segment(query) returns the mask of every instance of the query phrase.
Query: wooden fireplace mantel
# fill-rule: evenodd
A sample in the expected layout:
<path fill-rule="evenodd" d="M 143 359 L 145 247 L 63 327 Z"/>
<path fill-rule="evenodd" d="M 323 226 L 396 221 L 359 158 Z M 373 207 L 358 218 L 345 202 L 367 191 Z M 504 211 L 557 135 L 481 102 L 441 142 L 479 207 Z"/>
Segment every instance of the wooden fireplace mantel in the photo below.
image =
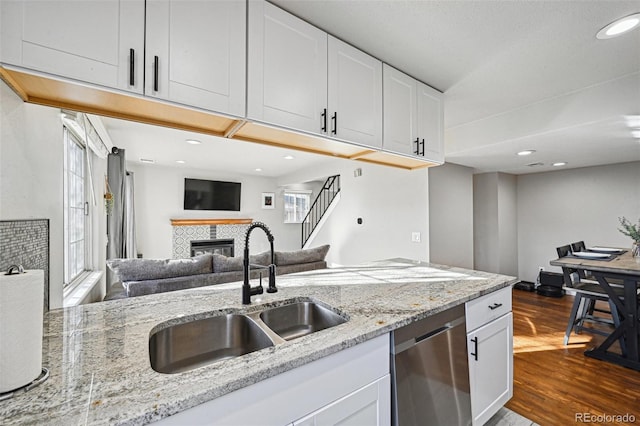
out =
<path fill-rule="evenodd" d="M 250 224 L 254 221 L 250 218 L 237 218 L 233 219 L 171 219 L 171 226 L 183 226 L 206 225 L 221 225 L 244 224 Z"/>

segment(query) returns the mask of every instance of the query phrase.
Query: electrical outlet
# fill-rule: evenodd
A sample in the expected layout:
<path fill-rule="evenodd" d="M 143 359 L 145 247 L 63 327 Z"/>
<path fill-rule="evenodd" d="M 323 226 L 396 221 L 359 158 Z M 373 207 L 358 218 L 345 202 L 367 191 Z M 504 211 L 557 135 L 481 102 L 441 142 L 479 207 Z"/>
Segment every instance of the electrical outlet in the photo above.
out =
<path fill-rule="evenodd" d="M 414 242 L 418 243 L 421 242 L 421 233 L 419 232 L 412 232 L 411 237 L 411 241 Z"/>

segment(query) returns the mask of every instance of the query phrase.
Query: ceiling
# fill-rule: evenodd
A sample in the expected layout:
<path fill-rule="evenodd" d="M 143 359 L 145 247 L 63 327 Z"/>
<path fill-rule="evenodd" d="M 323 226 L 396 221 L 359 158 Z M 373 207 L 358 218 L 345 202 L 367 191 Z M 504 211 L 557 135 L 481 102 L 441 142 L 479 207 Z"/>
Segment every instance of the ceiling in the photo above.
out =
<path fill-rule="evenodd" d="M 100 117 L 114 145 L 125 150 L 126 161 L 138 162 L 142 159 L 154 160 L 154 166 L 178 167 L 188 169 L 214 170 L 220 172 L 271 177 L 278 177 L 295 172 L 305 167 L 310 167 L 330 160 L 328 157 L 304 152 L 196 133 L 109 118 Z M 197 139 L 202 144 L 196 145 L 187 143 L 187 139 Z M 290 155 L 293 159 L 284 159 Z"/>
<path fill-rule="evenodd" d="M 324 0 L 271 0 L 277 5 L 445 93 L 445 161 L 473 167 L 478 172 L 499 171 L 518 174 L 552 170 L 552 162 L 565 161 L 570 168 L 640 160 L 640 140 L 631 136 L 628 116 L 640 116 L 640 29 L 609 40 L 596 40 L 595 32 L 616 19 L 640 11 L 640 1 L 590 0 L 551 1 L 523 0 L 517 1 L 383 0 L 328 1 Z M 230 166 L 249 173 L 259 166 L 266 175 L 268 166 L 274 166 L 273 173 L 283 174 L 295 168 L 308 167 L 327 158 L 294 152 L 297 159 L 280 165 L 284 152 L 259 145 L 199 136 L 209 142 L 197 147 L 201 152 L 184 166 L 203 168 Z M 150 155 L 169 163 L 191 154 L 179 142 L 189 137 L 182 132 L 104 119 L 115 144 L 135 152 L 133 158 Z M 514 155 L 520 149 L 535 149 L 535 153 L 524 158 Z M 225 158 L 218 166 L 213 160 Z M 532 163 L 544 163 L 540 166 L 526 166 Z"/>

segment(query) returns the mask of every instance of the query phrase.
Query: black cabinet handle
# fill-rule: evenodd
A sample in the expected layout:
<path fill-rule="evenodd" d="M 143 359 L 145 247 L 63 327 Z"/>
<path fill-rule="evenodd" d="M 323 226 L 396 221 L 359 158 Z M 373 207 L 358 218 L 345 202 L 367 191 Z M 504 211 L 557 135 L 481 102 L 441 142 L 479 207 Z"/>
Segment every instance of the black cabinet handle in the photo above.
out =
<path fill-rule="evenodd" d="M 425 141 L 423 138 L 420 144 L 420 154 L 418 155 L 424 156 L 424 151 Z"/>
<path fill-rule="evenodd" d="M 332 123 L 333 127 L 331 133 L 334 135 L 338 134 L 337 133 L 337 112 L 334 112 L 334 114 L 331 119 L 332 119 Z"/>
<path fill-rule="evenodd" d="M 327 131 L 327 110 L 325 107 L 322 114 L 321 115 L 321 119 L 322 117 L 323 124 L 321 128 L 321 131 L 326 133 Z"/>
<path fill-rule="evenodd" d="M 154 75 L 153 90 L 157 92 L 158 90 L 158 82 L 159 64 L 159 60 L 158 56 L 154 56 Z"/>
<path fill-rule="evenodd" d="M 135 82 L 134 76 L 135 70 L 135 50 L 131 48 L 129 53 L 129 84 L 130 86 L 134 86 Z"/>
<path fill-rule="evenodd" d="M 494 303 L 493 305 L 489 306 L 490 311 L 491 310 L 494 310 L 502 306 L 502 303 Z"/>
<path fill-rule="evenodd" d="M 416 147 L 414 153 L 415 155 L 419 155 L 419 147 L 420 141 L 419 143 L 419 138 L 415 138 L 417 139 L 414 141 Z"/>
<path fill-rule="evenodd" d="M 474 356 L 474 360 L 477 361 L 478 359 L 478 342 L 477 337 L 475 337 L 470 340 L 474 343 L 474 351 L 476 352 L 472 352 L 471 355 Z"/>

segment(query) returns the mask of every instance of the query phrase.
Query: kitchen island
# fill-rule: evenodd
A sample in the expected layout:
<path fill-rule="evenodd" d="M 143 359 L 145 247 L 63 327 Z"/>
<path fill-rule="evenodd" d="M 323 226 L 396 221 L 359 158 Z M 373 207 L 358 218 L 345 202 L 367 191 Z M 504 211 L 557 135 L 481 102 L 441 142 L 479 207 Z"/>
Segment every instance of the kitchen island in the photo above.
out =
<path fill-rule="evenodd" d="M 50 378 L 41 385 L 12 399 L 0 402 L 0 423 L 5 424 L 146 424 L 185 410 L 375 338 L 410 323 L 513 284 L 513 277 L 400 259 L 392 259 L 358 266 L 335 268 L 277 277 L 278 293 L 254 296 L 252 305 L 242 306 L 240 283 L 234 283 L 125 299 L 49 312 L 45 317 L 43 348 L 43 366 L 50 370 Z M 148 350 L 149 334 L 158 324 L 168 321 L 183 321 L 210 316 L 214 313 L 249 313 L 288 302 L 293 299 L 317 301 L 330 306 L 350 319 L 344 324 L 252 353 L 177 374 L 161 374 L 151 369 Z"/>

